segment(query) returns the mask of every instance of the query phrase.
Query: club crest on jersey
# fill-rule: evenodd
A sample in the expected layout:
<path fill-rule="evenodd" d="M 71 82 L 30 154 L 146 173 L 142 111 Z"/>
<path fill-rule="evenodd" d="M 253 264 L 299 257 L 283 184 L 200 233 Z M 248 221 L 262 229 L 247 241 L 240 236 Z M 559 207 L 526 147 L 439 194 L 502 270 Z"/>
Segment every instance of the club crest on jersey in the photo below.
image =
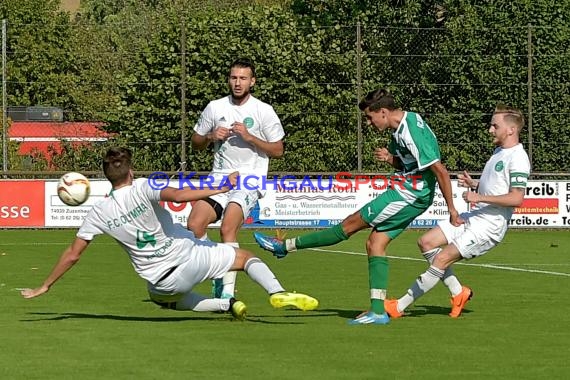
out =
<path fill-rule="evenodd" d="M 243 122 L 247 128 L 248 129 L 252 128 L 254 126 L 254 122 L 253 118 L 249 117 L 246 117 L 243 121 Z"/>
<path fill-rule="evenodd" d="M 495 167 L 495 171 L 502 171 L 504 167 L 503 161 L 500 161 L 496 163 Z"/>
<path fill-rule="evenodd" d="M 137 236 L 136 243 L 138 248 L 140 249 L 144 248 L 147 244 L 149 244 L 154 247 L 156 244 L 156 239 L 154 235 L 145 231 L 139 230 L 137 230 Z"/>

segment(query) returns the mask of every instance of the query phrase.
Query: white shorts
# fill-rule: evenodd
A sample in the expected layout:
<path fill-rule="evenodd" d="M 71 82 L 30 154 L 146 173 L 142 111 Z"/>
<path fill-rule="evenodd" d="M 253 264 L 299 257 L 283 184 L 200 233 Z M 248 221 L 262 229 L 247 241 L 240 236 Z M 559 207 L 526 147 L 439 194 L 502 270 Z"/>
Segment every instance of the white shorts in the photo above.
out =
<path fill-rule="evenodd" d="M 225 210 L 228 203 L 233 202 L 237 203 L 242 208 L 243 216 L 245 221 L 249 215 L 251 211 L 255 206 L 259 198 L 259 194 L 257 190 L 247 190 L 242 189 L 238 190 L 232 190 L 228 192 L 214 195 L 209 197 L 218 203 Z"/>
<path fill-rule="evenodd" d="M 438 225 L 442 231 L 448 243 L 453 243 L 457 248 L 459 252 L 464 259 L 471 259 L 483 255 L 493 248 L 503 239 L 506 229 L 506 225 L 502 228 L 498 228 L 496 223 L 489 222 L 480 216 L 475 216 L 469 213 L 465 213 L 460 216 L 465 220 L 465 224 L 455 227 L 447 220 L 440 221 Z"/>
<path fill-rule="evenodd" d="M 184 293 L 189 291 L 198 284 L 208 279 L 220 278 L 229 271 L 235 261 L 236 253 L 235 248 L 225 244 L 199 240 L 195 241 L 188 260 L 180 265 L 165 279 L 155 285 L 148 283 L 148 291 L 152 294 L 152 298 L 160 302 L 174 302 Z"/>

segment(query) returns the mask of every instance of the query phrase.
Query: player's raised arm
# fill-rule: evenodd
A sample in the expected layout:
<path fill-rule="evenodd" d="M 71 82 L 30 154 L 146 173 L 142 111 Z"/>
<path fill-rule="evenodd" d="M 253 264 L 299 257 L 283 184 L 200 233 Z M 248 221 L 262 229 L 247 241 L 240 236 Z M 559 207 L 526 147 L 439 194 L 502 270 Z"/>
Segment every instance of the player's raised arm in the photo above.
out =
<path fill-rule="evenodd" d="M 160 197 L 161 201 L 174 202 L 180 203 L 181 202 L 186 202 L 200 200 L 218 194 L 227 192 L 237 185 L 239 172 L 233 172 L 227 176 L 225 181 L 223 181 L 218 185 L 202 189 L 189 188 L 179 189 L 168 187 L 161 190 Z"/>

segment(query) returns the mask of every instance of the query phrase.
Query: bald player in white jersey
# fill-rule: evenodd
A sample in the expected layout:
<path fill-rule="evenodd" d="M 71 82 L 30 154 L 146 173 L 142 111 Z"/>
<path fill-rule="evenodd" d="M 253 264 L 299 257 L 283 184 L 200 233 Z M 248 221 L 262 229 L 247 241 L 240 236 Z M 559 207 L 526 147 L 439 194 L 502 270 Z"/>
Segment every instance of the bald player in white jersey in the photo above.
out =
<path fill-rule="evenodd" d="M 317 300 L 304 294 L 286 292 L 267 265 L 248 251 L 222 244 L 197 240 L 183 225 L 173 223 L 171 215 L 159 205 L 159 201 L 188 202 L 227 192 L 229 187 L 200 190 L 167 188 L 161 190 L 153 188 L 145 177 L 133 181 L 131 151 L 125 148 L 110 148 L 103 161 L 103 171 L 113 187 L 109 196 L 94 205 L 87 215 L 71 245 L 64 251 L 55 267 L 41 286 L 35 289 L 25 289 L 20 292 L 26 298 L 33 298 L 43 294 L 80 259 L 81 255 L 96 235 L 107 234 L 114 238 L 126 251 L 137 274 L 146 281 L 151 300 L 161 306 L 177 310 L 210 311 L 230 311 L 236 319 L 245 319 L 246 305 L 235 299 L 207 298 L 192 292 L 192 288 L 205 280 L 221 277 L 229 271 L 243 270 L 270 294 L 270 303 L 275 307 L 292 306 L 302 310 L 313 310 L 319 305 Z M 230 183 L 235 184 L 237 173 L 229 175 Z"/>
<path fill-rule="evenodd" d="M 489 130 L 496 148 L 485 166 L 479 181 L 475 180 L 466 172 L 459 175 L 459 185 L 469 189 L 462 194 L 465 201 L 474 205 L 470 211 L 460 215 L 464 224 L 457 227 L 444 220 L 420 238 L 418 244 L 424 256 L 431 266 L 420 276 L 400 299 L 385 300 L 385 309 L 392 319 L 404 316 L 404 310 L 418 298 L 431 289 L 441 280 L 450 289 L 452 309 L 449 315 L 453 318 L 459 317 L 467 302 L 474 295 L 470 288 L 461 284 L 451 269 L 452 264 L 463 259 L 470 259 L 482 256 L 502 241 L 506 233 L 514 208 L 522 204 L 526 191 L 527 181 L 530 174 L 530 164 L 528 156 L 519 140 L 519 136 L 524 124 L 524 117 L 521 110 L 498 104 L 493 115 Z"/>
<path fill-rule="evenodd" d="M 222 242 L 238 248 L 237 233 L 258 201 L 265 193 L 263 177 L 267 176 L 270 157 L 277 158 L 283 155 L 283 142 L 284 132 L 281 122 L 271 106 L 255 98 L 250 92 L 256 81 L 255 66 L 249 59 L 241 58 L 231 63 L 228 79 L 230 95 L 213 101 L 208 104 L 194 128 L 192 139 L 192 149 L 202 150 L 212 144 L 214 151 L 213 165 L 210 177 L 215 185 L 221 182 L 225 175 L 238 170 L 242 179 L 248 178 L 247 184 L 240 182 L 240 187 L 222 194 L 218 194 L 197 202 L 193 206 L 187 224 L 188 229 L 194 232 L 197 237 L 205 240 L 207 236 L 206 230 L 208 225 L 221 219 L 220 234 Z M 214 283 L 214 296 L 226 298 L 233 297 L 235 290 L 236 272 L 230 272 Z"/>

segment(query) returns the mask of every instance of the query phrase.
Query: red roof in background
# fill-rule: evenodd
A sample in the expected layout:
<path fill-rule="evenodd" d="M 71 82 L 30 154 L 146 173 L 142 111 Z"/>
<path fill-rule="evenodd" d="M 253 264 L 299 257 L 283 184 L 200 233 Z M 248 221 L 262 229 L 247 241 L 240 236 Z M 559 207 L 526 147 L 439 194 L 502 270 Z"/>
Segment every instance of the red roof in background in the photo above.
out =
<path fill-rule="evenodd" d="M 91 142 L 103 141 L 107 141 L 111 134 L 100 129 L 106 123 L 98 122 L 49 122 L 11 121 L 8 133 L 9 141 L 15 141 L 20 143 L 19 150 L 19 155 L 26 155 L 35 151 L 43 153 L 46 158 L 51 161 L 52 154 L 50 148 L 54 152 L 61 153 L 61 140 L 68 141 L 73 145 L 85 145 Z"/>
<path fill-rule="evenodd" d="M 105 125 L 105 123 L 99 122 L 41 122 L 19 121 L 12 121 L 8 132 L 9 138 L 13 139 L 17 138 L 42 137 L 57 137 L 62 138 L 71 137 L 108 137 L 111 135 L 99 128 Z"/>

